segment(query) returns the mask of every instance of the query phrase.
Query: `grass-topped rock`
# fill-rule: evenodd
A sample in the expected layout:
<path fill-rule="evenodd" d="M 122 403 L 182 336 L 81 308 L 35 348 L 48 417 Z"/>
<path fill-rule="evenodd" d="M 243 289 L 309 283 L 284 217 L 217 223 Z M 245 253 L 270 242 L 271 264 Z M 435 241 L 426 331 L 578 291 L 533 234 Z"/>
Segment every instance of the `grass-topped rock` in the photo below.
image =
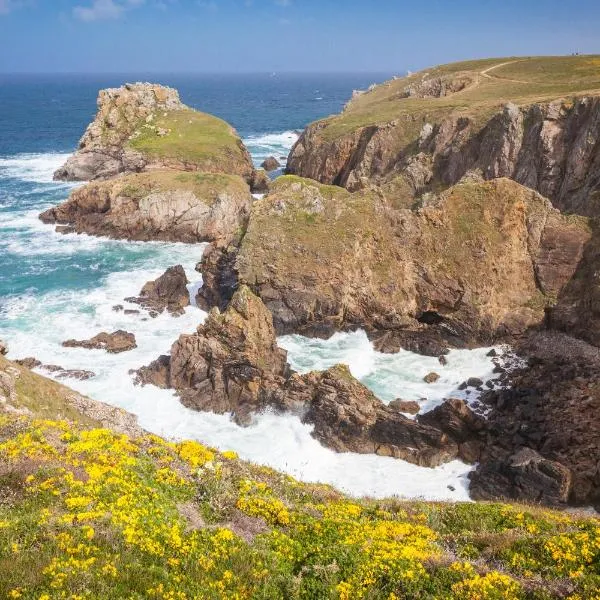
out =
<path fill-rule="evenodd" d="M 246 224 L 252 200 L 249 186 L 240 176 L 230 174 L 165 170 L 157 170 L 126 175 L 105 181 L 93 182 L 74 190 L 67 201 L 39 215 L 43 222 L 60 224 L 63 232 L 73 231 L 116 238 L 139 240 L 162 240 L 188 242 L 215 241 L 227 243 L 237 236 Z"/>
<path fill-rule="evenodd" d="M 509 177 L 540 192 L 562 210 L 585 215 L 599 215 L 600 189 L 596 175 L 600 161 L 600 56 L 571 56 L 567 57 L 530 57 L 491 59 L 443 65 L 378 85 L 366 92 L 356 94 L 341 114 L 316 122 L 307 128 L 292 151 L 288 163 L 288 171 L 323 183 L 340 185 L 352 190 L 362 188 L 370 182 L 385 183 L 402 172 L 417 191 L 455 184 L 468 172 L 477 171 L 486 179 Z"/>
<path fill-rule="evenodd" d="M 487 342 L 520 332 L 544 320 L 545 307 L 552 304 L 577 267 L 590 233 L 585 217 L 563 217 L 543 196 L 510 180 L 465 181 L 440 194 L 423 195 L 410 209 L 386 195 L 385 190 L 371 189 L 354 193 L 290 175 L 277 179 L 269 195 L 253 205 L 250 221 L 234 263 L 238 280 L 256 290 L 273 314 L 276 327 L 279 333 L 305 331 L 325 334 L 348 327 L 389 330 L 413 329 L 444 332 L 452 340 Z"/>
<path fill-rule="evenodd" d="M 156 84 L 136 83 L 113 89 L 100 90 L 98 101 L 98 111 L 94 120 L 88 127 L 79 144 L 78 150 L 55 174 L 55 179 L 76 181 L 108 178 L 122 172 L 136 172 L 159 168 L 232 174 L 240 176 L 250 182 L 253 175 L 253 167 L 249 154 L 234 129 L 224 121 L 216 117 L 196 111 L 182 104 L 176 90 Z"/>

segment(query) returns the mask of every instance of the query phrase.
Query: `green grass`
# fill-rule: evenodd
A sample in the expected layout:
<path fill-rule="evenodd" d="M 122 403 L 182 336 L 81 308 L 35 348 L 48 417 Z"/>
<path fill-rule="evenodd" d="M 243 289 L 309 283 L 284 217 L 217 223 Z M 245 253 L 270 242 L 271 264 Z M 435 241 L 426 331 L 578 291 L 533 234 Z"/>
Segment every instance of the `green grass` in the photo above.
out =
<path fill-rule="evenodd" d="M 247 184 L 240 176 L 221 173 L 209 173 L 190 171 L 155 170 L 141 173 L 136 173 L 123 176 L 117 179 L 91 184 L 97 186 L 104 186 L 115 189 L 115 194 L 124 196 L 138 200 L 147 196 L 152 193 L 159 193 L 174 190 L 185 190 L 193 193 L 208 205 L 212 205 L 216 200 L 219 194 L 225 193 L 236 194 L 249 194 L 249 189 Z"/>
<path fill-rule="evenodd" d="M 252 169 L 248 157 L 239 138 L 231 126 L 224 121 L 211 115 L 187 109 L 156 114 L 151 123 L 139 123 L 132 139 L 127 143 L 130 147 L 147 155 L 165 160 L 179 161 L 191 165 L 196 165 L 198 170 L 212 172 L 229 172 L 246 175 Z M 158 128 L 168 131 L 166 135 L 158 135 Z"/>
<path fill-rule="evenodd" d="M 326 141 L 331 141 L 365 126 L 386 123 L 396 119 L 403 122 L 405 131 L 404 144 L 414 139 L 425 122 L 435 123 L 452 114 L 467 116 L 482 124 L 508 100 L 520 105 L 527 105 L 563 97 L 568 99 L 585 93 L 600 94 L 600 56 L 562 57 L 518 57 L 470 61 L 439 66 L 400 79 L 389 81 L 352 100 L 342 114 L 325 120 L 328 125 L 319 133 Z M 462 91 L 440 98 L 401 98 L 402 91 L 409 85 L 418 83 L 422 79 L 454 75 L 467 75 L 473 78 L 474 83 Z M 484 72 L 491 68 L 486 77 Z"/>

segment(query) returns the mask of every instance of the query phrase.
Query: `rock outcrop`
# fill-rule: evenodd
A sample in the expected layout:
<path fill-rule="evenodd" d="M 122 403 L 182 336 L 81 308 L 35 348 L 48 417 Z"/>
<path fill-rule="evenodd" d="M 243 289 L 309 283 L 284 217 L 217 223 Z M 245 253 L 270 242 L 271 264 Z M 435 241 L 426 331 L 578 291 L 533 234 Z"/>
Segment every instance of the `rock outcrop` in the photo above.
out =
<path fill-rule="evenodd" d="M 356 190 L 375 182 L 381 184 L 402 174 L 415 192 L 458 183 L 466 174 L 476 172 L 486 179 L 508 177 L 541 193 L 561 210 L 588 216 L 600 216 L 600 181 L 597 176 L 600 164 L 600 80 L 594 67 L 585 57 L 549 57 L 545 59 L 507 59 L 447 65 L 383 84 L 353 98 L 341 115 L 316 122 L 306 129 L 290 153 L 287 172 Z"/>
<path fill-rule="evenodd" d="M 266 159 L 265 159 L 261 165 L 261 166 L 265 171 L 269 172 L 273 171 L 277 169 L 282 165 L 280 163 L 275 157 L 271 156 Z"/>
<path fill-rule="evenodd" d="M 64 233 L 76 232 L 133 240 L 159 240 L 189 242 L 215 241 L 221 244 L 230 242 L 246 225 L 252 201 L 249 187 L 239 176 L 208 173 L 193 173 L 177 171 L 154 171 L 147 173 L 132 174 L 107 181 L 95 182 L 74 190 L 67 201 L 42 213 L 39 218 L 46 223 L 56 223 L 70 226 Z"/>
<path fill-rule="evenodd" d="M 180 265 L 170 267 L 156 280 L 147 282 L 143 287 L 138 297 L 127 298 L 126 300 L 139 304 L 144 308 L 149 311 L 152 316 L 160 314 L 166 310 L 174 316 L 180 316 L 184 311 L 185 307 L 190 306 L 190 301 L 189 292 L 187 288 L 188 280 L 184 268 Z"/>
<path fill-rule="evenodd" d="M 433 467 L 458 457 L 459 447 L 455 439 L 442 430 L 407 418 L 396 409 L 385 405 L 351 375 L 347 367 L 339 365 L 322 373 L 294 374 L 287 363 L 285 350 L 278 348 L 271 314 L 261 301 L 244 285 L 234 295 L 227 309 L 222 313 L 214 307 L 204 324 L 193 335 L 183 335 L 173 344 L 170 356 L 161 356 L 150 365 L 138 370 L 137 383 L 176 389 L 183 404 L 193 409 L 232 414 L 238 423 L 247 425 L 254 413 L 269 407 L 279 411 L 290 411 L 300 415 L 305 422 L 315 425 L 313 435 L 325 445 L 337 451 L 379 454 L 403 459 L 419 465 Z"/>
<path fill-rule="evenodd" d="M 327 336 L 339 329 L 364 327 L 376 338 L 381 331 L 393 332 L 389 350 L 401 344 L 439 357 L 447 345 L 460 346 L 466 343 L 486 343 L 520 334 L 528 328 L 544 322 L 546 307 L 553 303 L 576 269 L 591 234 L 585 218 L 564 217 L 542 196 L 508 179 L 479 182 L 466 181 L 436 196 L 428 196 L 413 208 L 398 208 L 376 190 L 355 193 L 293 177 L 282 177 L 274 185 L 269 195 L 254 203 L 249 225 L 239 247 L 208 250 L 201 267 L 206 283 L 200 294 L 207 304 L 222 304 L 239 283 L 251 286 L 272 312 L 277 333 L 303 332 Z"/>
<path fill-rule="evenodd" d="M 79 340 L 71 339 L 61 343 L 65 347 L 74 348 L 95 349 L 104 350 L 109 353 L 120 353 L 132 350 L 137 347 L 136 340 L 134 334 L 121 330 L 110 333 L 102 332 L 87 340 Z"/>
<path fill-rule="evenodd" d="M 125 85 L 119 88 L 101 90 L 98 97 L 98 113 L 81 138 L 77 152 L 55 173 L 55 180 L 85 181 L 112 177 L 120 173 L 128 173 L 165 168 L 237 175 L 250 182 L 254 172 L 249 154 L 234 130 L 225 122 L 215 117 L 195 111 L 182 104 L 176 90 L 156 84 L 137 83 Z"/>
<path fill-rule="evenodd" d="M 556 331 L 528 335 L 515 349 L 517 354 L 526 358 L 528 365 L 518 367 L 506 380 L 507 388 L 486 393 L 481 399 L 491 410 L 487 417 L 487 435 L 479 466 L 471 481 L 471 492 L 474 498 L 519 498 L 529 501 L 600 506 L 600 480 L 598 468 L 600 461 L 600 445 L 598 441 L 600 406 L 600 349 Z"/>

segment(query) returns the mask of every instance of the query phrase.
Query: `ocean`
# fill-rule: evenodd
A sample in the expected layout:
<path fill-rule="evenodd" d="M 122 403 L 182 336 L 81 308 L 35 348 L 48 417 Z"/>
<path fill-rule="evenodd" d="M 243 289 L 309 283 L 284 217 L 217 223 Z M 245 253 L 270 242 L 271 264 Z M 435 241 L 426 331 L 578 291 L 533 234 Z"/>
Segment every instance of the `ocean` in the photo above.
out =
<path fill-rule="evenodd" d="M 387 79 L 386 74 L 364 74 L 305 75 L 89 76 L 0 76 L 0 338 L 9 343 L 9 358 L 36 357 L 44 363 L 94 371 L 97 376 L 87 381 L 69 380 L 63 382 L 84 394 L 132 411 L 146 429 L 170 438 L 194 438 L 220 449 L 236 450 L 242 458 L 275 467 L 303 480 L 330 483 L 353 495 L 415 497 L 466 500 L 470 467 L 457 460 L 432 470 L 397 460 L 373 455 L 338 454 L 321 446 L 310 434 L 311 428 L 292 415 L 261 414 L 250 427 L 240 428 L 226 416 L 195 412 L 184 408 L 170 391 L 134 386 L 129 372 L 166 353 L 180 333 L 193 332 L 206 316 L 198 307 L 189 307 L 179 319 L 165 313 L 154 320 L 113 311 L 113 306 L 138 293 L 145 282 L 158 276 L 170 265 L 183 264 L 194 291 L 201 283 L 201 275 L 194 270 L 204 245 L 114 241 L 82 235 L 60 235 L 36 218 L 41 211 L 65 199 L 74 185 L 52 182 L 52 173 L 72 153 L 87 124 L 94 118 L 98 90 L 131 81 L 155 81 L 178 88 L 185 104 L 222 117 L 236 127 L 257 165 L 268 156 L 286 157 L 302 128 L 313 120 L 339 112 L 353 91 Z M 291 366 L 301 372 L 326 368 L 342 361 L 386 403 L 398 397 L 419 400 L 425 410 L 433 407 L 450 395 L 460 397 L 459 384 L 469 377 L 491 378 L 493 366 L 484 349 L 452 351 L 444 368 L 437 360 L 403 351 L 393 356 L 376 353 L 363 331 L 318 340 L 295 336 L 280 337 L 279 344 L 288 350 Z M 121 328 L 136 334 L 138 349 L 117 355 L 60 346 L 68 338 L 82 339 Z M 442 377 L 434 384 L 425 384 L 422 376 L 434 370 Z"/>

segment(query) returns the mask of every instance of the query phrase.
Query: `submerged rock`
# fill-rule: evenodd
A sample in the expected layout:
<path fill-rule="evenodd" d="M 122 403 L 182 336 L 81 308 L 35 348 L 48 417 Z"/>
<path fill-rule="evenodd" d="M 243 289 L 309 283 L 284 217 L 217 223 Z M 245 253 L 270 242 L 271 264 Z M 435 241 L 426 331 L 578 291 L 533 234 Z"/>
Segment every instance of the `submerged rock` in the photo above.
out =
<path fill-rule="evenodd" d="M 190 299 L 187 287 L 188 281 L 185 271 L 181 265 L 170 267 L 156 280 L 147 282 L 143 287 L 138 297 L 130 298 L 126 300 L 137 303 L 148 310 L 159 314 L 166 310 L 174 316 L 182 315 L 185 307 L 190 305 Z M 131 313 L 133 311 L 125 311 L 125 314 Z"/>
<path fill-rule="evenodd" d="M 92 338 L 87 340 L 77 340 L 71 339 L 62 343 L 62 346 L 74 348 L 97 349 L 105 350 L 110 353 L 119 353 L 129 351 L 137 347 L 136 340 L 134 334 L 121 330 L 111 333 L 101 332 Z"/>
<path fill-rule="evenodd" d="M 269 172 L 273 171 L 277 169 L 282 166 L 281 165 L 280 163 L 275 157 L 271 156 L 266 159 L 265 159 L 261 165 L 261 166 L 265 171 Z"/>

